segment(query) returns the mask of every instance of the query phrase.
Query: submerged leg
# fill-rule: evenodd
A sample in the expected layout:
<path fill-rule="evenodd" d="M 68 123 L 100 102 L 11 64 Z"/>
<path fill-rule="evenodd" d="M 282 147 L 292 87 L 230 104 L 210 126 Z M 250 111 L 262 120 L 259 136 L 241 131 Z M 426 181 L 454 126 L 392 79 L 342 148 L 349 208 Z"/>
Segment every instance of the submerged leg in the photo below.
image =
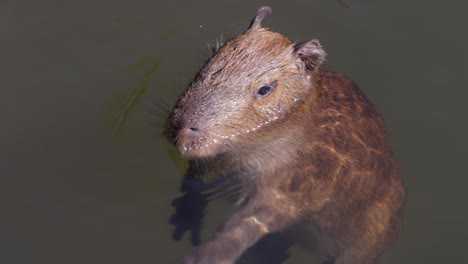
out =
<path fill-rule="evenodd" d="M 185 258 L 183 264 L 211 264 L 215 263 L 224 264 L 232 264 L 249 248 L 253 246 L 257 241 L 267 234 L 279 231 L 289 223 L 291 216 L 279 213 L 274 208 L 267 206 L 262 206 L 256 205 L 255 207 L 244 209 L 237 213 L 223 226 L 222 231 L 218 233 L 214 239 L 203 246 L 193 255 Z"/>

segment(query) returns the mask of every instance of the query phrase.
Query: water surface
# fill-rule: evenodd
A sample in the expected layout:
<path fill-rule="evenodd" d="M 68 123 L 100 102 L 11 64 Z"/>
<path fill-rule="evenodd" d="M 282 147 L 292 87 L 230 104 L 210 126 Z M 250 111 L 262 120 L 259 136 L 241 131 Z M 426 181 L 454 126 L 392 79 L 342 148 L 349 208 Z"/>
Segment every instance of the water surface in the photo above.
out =
<path fill-rule="evenodd" d="M 467 182 L 467 142 L 468 128 L 466 103 L 467 63 L 466 5 L 452 1 L 245 1 L 237 2 L 223 0 L 211 1 L 30 1 L 3 1 L 0 5 L 1 58 L 0 135 L 0 244 L 0 263 L 176 263 L 179 258 L 192 250 L 188 237 L 177 243 L 171 237 L 173 227 L 167 223 L 173 211 L 171 201 L 179 195 L 179 187 L 184 164 L 177 159 L 155 125 L 150 124 L 158 118 L 150 114 L 155 101 L 173 102 L 209 54 L 207 44 L 238 34 L 246 28 L 258 7 L 267 4 L 273 7 L 273 13 L 264 24 L 298 42 L 318 37 L 328 53 L 325 68 L 344 73 L 356 80 L 384 116 L 392 137 L 395 151 L 401 161 L 409 194 L 402 237 L 385 259 L 385 263 L 466 263 L 468 258 L 464 252 L 468 237 Z M 201 240 L 207 240 L 230 211 L 224 201 L 209 203 Z M 293 248 L 287 263 L 310 263 L 314 257 L 300 248 Z"/>

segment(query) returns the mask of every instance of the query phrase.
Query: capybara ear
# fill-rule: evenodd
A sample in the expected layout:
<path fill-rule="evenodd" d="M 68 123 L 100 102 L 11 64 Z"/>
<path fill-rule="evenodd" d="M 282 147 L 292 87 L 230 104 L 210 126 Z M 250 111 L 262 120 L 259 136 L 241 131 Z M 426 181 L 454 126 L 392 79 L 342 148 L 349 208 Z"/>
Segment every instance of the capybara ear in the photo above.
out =
<path fill-rule="evenodd" d="M 315 39 L 305 42 L 299 43 L 294 45 L 294 52 L 296 57 L 297 57 L 296 61 L 300 67 L 304 68 L 304 66 L 309 70 L 314 70 L 318 69 L 320 65 L 321 65 L 325 58 L 326 54 L 319 41 Z"/>
<path fill-rule="evenodd" d="M 249 30 L 254 30 L 260 28 L 262 28 L 262 22 L 265 18 L 266 17 L 271 14 L 272 11 L 270 7 L 264 6 L 259 8 L 256 15 L 253 20 L 252 20 L 250 25 Z"/>

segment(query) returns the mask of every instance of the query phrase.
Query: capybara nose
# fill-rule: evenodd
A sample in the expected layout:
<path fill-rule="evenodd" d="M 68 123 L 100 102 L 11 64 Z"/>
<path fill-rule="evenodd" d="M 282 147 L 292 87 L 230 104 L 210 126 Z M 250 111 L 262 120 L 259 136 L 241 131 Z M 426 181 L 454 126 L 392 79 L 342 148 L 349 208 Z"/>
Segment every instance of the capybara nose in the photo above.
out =
<path fill-rule="evenodd" d="M 180 133 L 180 136 L 187 137 L 198 137 L 202 135 L 202 131 L 199 128 L 195 127 L 184 127 L 186 128 L 182 128 L 179 133 Z"/>

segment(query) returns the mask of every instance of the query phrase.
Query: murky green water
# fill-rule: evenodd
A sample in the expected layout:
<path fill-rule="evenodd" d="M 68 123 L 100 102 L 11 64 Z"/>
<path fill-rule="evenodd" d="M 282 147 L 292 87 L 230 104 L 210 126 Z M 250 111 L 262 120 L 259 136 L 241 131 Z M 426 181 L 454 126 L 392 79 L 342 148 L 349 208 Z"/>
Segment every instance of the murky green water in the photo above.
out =
<path fill-rule="evenodd" d="M 0 5 L 0 88 L 0 263 L 174 263 L 192 248 L 187 237 L 177 243 L 170 238 L 173 227 L 167 223 L 172 213 L 171 201 L 179 195 L 179 185 L 184 164 L 159 134 L 158 119 L 151 113 L 157 101 L 173 102 L 209 54 L 207 44 L 238 34 L 246 28 L 258 7 L 267 4 L 273 7 L 273 15 L 266 20 L 266 25 L 296 41 L 318 38 L 328 52 L 327 69 L 343 72 L 356 80 L 386 118 L 397 154 L 402 162 L 409 194 L 404 229 L 400 242 L 386 255 L 385 263 L 466 263 L 468 259 L 464 251 L 468 237 L 467 147 L 468 123 L 466 101 L 468 93 L 467 60 L 466 5 L 451 1 L 311 1 L 166 1 L 3 1 Z M 216 201 L 208 205 L 201 238 L 206 240 L 229 213 L 224 201 Z M 288 263 L 310 263 L 314 257 L 302 249 L 293 248 Z"/>

